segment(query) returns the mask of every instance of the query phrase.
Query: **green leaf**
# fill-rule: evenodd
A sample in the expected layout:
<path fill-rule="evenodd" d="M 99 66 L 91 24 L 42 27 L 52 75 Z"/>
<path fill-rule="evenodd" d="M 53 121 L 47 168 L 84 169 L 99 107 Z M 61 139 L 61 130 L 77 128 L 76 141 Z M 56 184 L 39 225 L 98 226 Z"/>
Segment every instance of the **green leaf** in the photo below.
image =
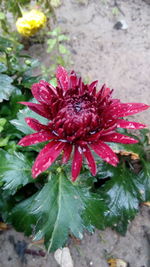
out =
<path fill-rule="evenodd" d="M 114 167 L 111 165 L 103 161 L 98 161 L 97 166 L 97 171 L 96 178 L 99 179 L 103 179 L 113 177 L 114 173 Z"/>
<path fill-rule="evenodd" d="M 0 63 L 0 73 L 7 71 L 7 67 L 2 63 Z"/>
<path fill-rule="evenodd" d="M 62 54 L 69 54 L 69 50 L 63 45 L 61 43 L 59 46 L 59 52 Z"/>
<path fill-rule="evenodd" d="M 4 118 L 0 118 L 0 126 L 4 126 L 6 124 L 7 120 Z"/>
<path fill-rule="evenodd" d="M 142 201 L 150 201 L 150 163 L 145 161 L 146 160 L 142 160 L 142 169 L 140 173 L 138 174 L 137 178 L 139 182 L 139 190 L 142 196 Z"/>
<path fill-rule="evenodd" d="M 0 150 L 0 181 L 4 183 L 3 188 L 3 189 L 8 191 L 11 193 L 9 194 L 14 194 L 20 186 L 23 186 L 27 184 L 28 183 L 33 181 L 33 179 L 31 176 L 31 164 L 23 154 L 19 153 L 15 153 L 12 155 L 1 149 Z"/>
<path fill-rule="evenodd" d="M 15 207 L 12 211 L 10 218 L 10 220 L 18 231 L 24 231 L 28 234 L 34 233 L 34 239 L 37 240 L 44 238 L 46 246 L 48 249 L 48 251 L 53 251 L 63 246 L 68 238 L 69 232 L 78 238 L 82 238 L 82 233 L 84 228 L 91 230 L 93 229 L 93 225 L 98 225 L 103 227 L 104 221 L 102 218 L 103 214 L 106 210 L 103 206 L 102 200 L 95 194 L 91 195 L 89 191 L 78 186 L 74 184 L 61 172 L 49 177 L 49 181 L 44 186 L 41 190 L 30 198 L 22 202 Z"/>
<path fill-rule="evenodd" d="M 4 20 L 5 18 L 5 14 L 2 12 L 0 12 L 0 20 Z"/>
<path fill-rule="evenodd" d="M 55 39 L 50 39 L 47 41 L 48 49 L 47 47 L 47 52 L 50 53 L 54 48 L 57 42 L 57 40 Z"/>
<path fill-rule="evenodd" d="M 62 34 L 58 36 L 58 41 L 60 42 L 65 41 L 69 41 L 71 39 L 69 37 L 64 34 Z"/>
<path fill-rule="evenodd" d="M 11 84 L 13 81 L 13 79 L 7 75 L 3 74 L 0 74 L 0 102 L 2 102 L 4 100 L 8 100 L 10 96 L 15 89 L 16 88 L 12 85 Z"/>
<path fill-rule="evenodd" d="M 52 86 L 57 86 L 57 79 L 56 78 L 52 78 L 50 81 L 50 84 L 54 85 Z"/>
<path fill-rule="evenodd" d="M 65 61 L 61 55 L 59 56 L 57 56 L 56 60 L 57 64 L 59 64 L 63 66 L 67 65 L 65 63 Z"/>
<path fill-rule="evenodd" d="M 119 12 L 119 11 L 118 7 L 114 7 L 112 10 L 112 14 L 115 16 L 118 16 Z"/>
<path fill-rule="evenodd" d="M 3 128 L 4 127 L 0 126 L 0 134 L 3 130 Z"/>
<path fill-rule="evenodd" d="M 91 193 L 87 198 L 84 198 L 84 202 L 86 203 L 85 208 L 83 212 L 84 225 L 88 227 L 86 228 L 90 231 L 92 231 L 94 228 L 95 227 L 99 229 L 103 229 L 106 227 L 106 223 L 104 214 L 108 211 L 107 208 L 106 204 L 105 204 L 103 199 L 99 197 L 99 195 L 95 193 Z"/>
<path fill-rule="evenodd" d="M 139 129 L 140 135 L 140 141 L 142 145 L 146 145 L 146 147 L 149 143 L 149 137 L 148 137 L 150 133 L 150 130 L 148 129 L 141 129 L 140 131 Z"/>
<path fill-rule="evenodd" d="M 37 68 L 40 64 L 40 61 L 37 59 L 32 59 L 30 60 L 31 62 L 29 72 L 30 70 L 31 69 Z"/>
<path fill-rule="evenodd" d="M 7 49 L 7 47 L 12 47 L 12 42 L 8 39 L 1 36 L 0 37 L 0 51 L 5 52 Z"/>
<path fill-rule="evenodd" d="M 40 77 L 38 76 L 34 76 L 36 77 L 24 77 L 21 82 L 21 86 L 22 84 L 25 88 L 29 88 L 29 90 L 34 83 L 38 83 L 40 79 Z"/>
<path fill-rule="evenodd" d="M 26 233 L 31 233 L 31 221 L 34 221 L 36 218 L 36 224 L 34 228 L 35 238 L 34 236 L 35 241 L 44 237 L 47 248 L 52 251 L 58 248 L 63 246 L 67 238 L 70 230 L 76 237 L 81 238 L 82 236 L 82 232 L 83 228 L 82 219 L 80 215 L 81 205 L 81 201 L 78 194 L 78 191 L 67 178 L 62 175 L 54 177 L 36 194 L 29 199 L 24 201 L 15 207 L 12 213 L 11 220 L 17 230 L 25 230 Z M 24 220 L 24 225 L 22 224 Z"/>
<path fill-rule="evenodd" d="M 0 118 L 0 133 L 4 130 L 4 126 L 6 123 L 8 121 L 4 118 Z"/>
<path fill-rule="evenodd" d="M 6 103 L 5 101 L 5 108 L 7 109 L 6 113 L 4 112 L 3 116 L 7 117 L 8 121 L 9 120 L 16 118 L 17 114 L 19 111 L 20 110 L 24 108 L 24 105 L 20 104 L 19 102 L 30 100 L 28 99 L 32 96 L 30 96 L 30 92 L 31 91 L 27 90 L 22 94 L 23 93 L 19 90 L 21 89 L 18 89 L 14 91 L 11 96 L 10 99 L 9 103 Z M 4 108 L 4 105 L 3 106 Z"/>
<path fill-rule="evenodd" d="M 27 117 L 31 117 L 36 119 L 40 121 L 41 123 L 46 124 L 47 124 L 47 119 L 44 118 L 36 113 L 32 111 L 28 108 L 27 108 L 20 110 L 17 115 L 17 119 L 9 121 L 17 128 L 17 129 L 25 134 L 30 134 L 34 132 L 36 132 L 28 126 L 25 121 L 26 116 Z"/>
<path fill-rule="evenodd" d="M 7 193 L 7 192 L 2 190 L 2 188 L 0 188 L 0 217 L 1 215 L 3 219 L 6 220 L 8 216 L 9 213 L 10 215 L 10 212 L 13 207 L 15 203 L 15 202 L 13 198 L 13 197 L 8 194 Z"/>
<path fill-rule="evenodd" d="M 48 35 L 54 36 L 58 36 L 61 32 L 61 28 L 60 27 L 56 27 L 53 31 L 49 32 L 48 31 Z"/>
<path fill-rule="evenodd" d="M 0 138 L 0 147 L 3 147 L 7 145 L 9 140 L 9 136 L 8 136 L 4 138 Z"/>
<path fill-rule="evenodd" d="M 102 186 L 100 190 L 100 194 L 102 195 L 105 200 L 105 201 L 108 206 L 108 211 L 109 212 L 105 213 L 107 224 L 112 227 L 112 226 L 118 231 L 122 234 L 125 234 L 129 221 L 133 219 L 136 214 L 138 210 L 139 202 L 141 198 L 141 193 L 139 190 L 139 182 L 136 175 L 126 168 L 121 165 L 123 164 L 121 164 L 116 168 L 114 168 L 114 173 L 113 177 Z"/>
<path fill-rule="evenodd" d="M 13 224 L 17 231 L 23 231 L 27 236 L 31 235 L 34 231 L 35 226 L 33 225 L 36 225 L 36 217 L 29 213 L 30 209 L 31 211 L 31 206 L 34 201 L 34 197 L 35 198 L 37 194 L 36 194 L 22 202 L 14 207 L 15 208 L 11 211 L 11 215 L 8 218 L 8 222 L 12 224 Z"/>

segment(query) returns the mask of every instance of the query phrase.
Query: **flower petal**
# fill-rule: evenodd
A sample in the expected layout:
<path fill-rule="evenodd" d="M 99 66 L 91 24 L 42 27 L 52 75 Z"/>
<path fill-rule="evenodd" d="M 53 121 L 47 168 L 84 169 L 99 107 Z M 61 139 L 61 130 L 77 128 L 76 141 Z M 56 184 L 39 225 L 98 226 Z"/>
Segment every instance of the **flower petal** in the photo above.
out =
<path fill-rule="evenodd" d="M 32 168 L 32 174 L 33 178 L 35 178 L 41 173 L 50 167 L 53 162 L 54 162 L 61 152 L 63 150 L 65 143 L 53 141 L 52 141 L 46 145 L 41 151 L 37 157 Z"/>
<path fill-rule="evenodd" d="M 135 122 L 127 121 L 122 119 L 118 119 L 117 122 L 117 127 L 119 128 L 134 129 L 141 129 L 146 127 L 146 125 L 144 124 L 139 123 Z"/>
<path fill-rule="evenodd" d="M 47 107 L 43 105 L 29 102 L 18 102 L 21 104 L 28 106 L 31 110 L 44 117 L 48 119 L 51 119 L 52 118 L 51 113 L 48 107 Z"/>
<path fill-rule="evenodd" d="M 96 81 L 93 82 L 89 85 L 88 86 L 89 92 L 93 92 L 94 88 L 96 88 L 96 87 L 98 83 L 97 79 Z"/>
<path fill-rule="evenodd" d="M 73 156 L 72 169 L 72 181 L 75 181 L 77 178 L 80 172 L 82 165 L 82 150 L 80 146 L 75 146 L 74 157 Z"/>
<path fill-rule="evenodd" d="M 48 132 L 44 131 L 39 131 L 41 132 L 31 134 L 24 137 L 19 141 L 18 145 L 23 146 L 28 146 L 33 145 L 38 143 L 43 142 L 50 140 L 54 138 L 54 135 Z"/>
<path fill-rule="evenodd" d="M 41 124 L 39 121 L 33 118 L 28 117 L 26 118 L 25 119 L 26 122 L 29 126 L 30 127 L 34 130 L 37 131 L 44 130 L 48 130 L 48 126 L 46 125 Z"/>
<path fill-rule="evenodd" d="M 90 171 L 91 172 L 93 176 L 95 176 L 97 171 L 95 160 L 92 154 L 90 148 L 89 150 L 88 146 L 87 146 L 83 148 L 83 152 L 85 157 L 87 160 L 87 161 Z"/>
<path fill-rule="evenodd" d="M 75 89 L 78 84 L 78 78 L 75 72 L 73 71 L 72 71 L 69 78 L 69 88 L 74 89 Z"/>
<path fill-rule="evenodd" d="M 124 134 L 117 133 L 113 133 L 111 134 L 105 135 L 100 137 L 101 140 L 107 142 L 113 142 L 127 144 L 131 144 L 138 143 L 138 140 L 135 139 L 131 137 L 123 135 Z"/>
<path fill-rule="evenodd" d="M 63 150 L 64 150 L 63 157 L 62 158 L 62 162 L 63 164 L 67 162 L 69 160 L 72 150 L 72 145 L 68 143 L 66 143 Z"/>
<path fill-rule="evenodd" d="M 65 91 L 69 90 L 68 89 L 69 83 L 69 77 L 67 72 L 66 69 L 61 66 L 58 66 L 56 73 L 57 83 L 58 81 L 58 86 L 59 86 Z"/>
<path fill-rule="evenodd" d="M 103 160 L 112 165 L 115 166 L 117 165 L 119 160 L 118 159 L 118 158 L 111 148 L 106 144 L 100 141 L 98 142 L 90 145 L 90 146 L 98 156 L 100 156 Z"/>
<path fill-rule="evenodd" d="M 104 84 L 100 90 L 97 94 L 96 97 L 97 95 L 97 100 L 100 102 L 105 101 L 103 100 L 107 97 L 108 98 L 110 98 L 111 95 L 113 91 L 113 88 L 111 91 L 109 87 L 108 89 L 105 84 Z"/>
<path fill-rule="evenodd" d="M 57 95 L 55 88 L 50 84 L 47 82 L 42 80 L 38 83 L 33 84 L 31 89 L 33 96 L 39 101 L 37 102 L 49 104 L 51 103 L 51 100 L 52 96 Z"/>
<path fill-rule="evenodd" d="M 150 106 L 142 103 L 120 103 L 111 107 L 109 112 L 111 112 L 112 116 L 122 117 L 132 115 L 145 110 L 149 108 Z"/>

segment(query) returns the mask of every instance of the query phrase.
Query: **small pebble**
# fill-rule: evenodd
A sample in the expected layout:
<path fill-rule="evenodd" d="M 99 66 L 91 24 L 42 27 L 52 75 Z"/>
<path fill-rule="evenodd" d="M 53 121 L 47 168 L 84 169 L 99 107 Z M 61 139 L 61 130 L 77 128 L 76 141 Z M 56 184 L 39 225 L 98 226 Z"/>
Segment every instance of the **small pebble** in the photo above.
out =
<path fill-rule="evenodd" d="M 63 249 L 57 249 L 54 254 L 54 257 L 57 262 L 60 266 L 61 267 L 74 267 L 73 261 L 71 256 L 70 251 L 68 247 L 64 247 Z"/>
<path fill-rule="evenodd" d="M 120 30 L 124 30 L 128 29 L 128 26 L 126 22 L 127 21 L 121 20 L 119 21 L 114 25 L 114 29 L 118 30 L 122 29 Z"/>

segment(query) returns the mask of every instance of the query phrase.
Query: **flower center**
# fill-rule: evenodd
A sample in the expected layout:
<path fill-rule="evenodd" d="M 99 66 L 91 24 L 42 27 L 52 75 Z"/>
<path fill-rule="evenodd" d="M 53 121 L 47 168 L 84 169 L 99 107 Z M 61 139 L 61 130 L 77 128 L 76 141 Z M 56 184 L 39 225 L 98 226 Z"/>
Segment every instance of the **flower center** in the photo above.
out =
<path fill-rule="evenodd" d="M 53 128 L 56 134 L 57 133 L 61 138 L 65 138 L 68 140 L 74 140 L 81 139 L 86 136 L 87 136 L 91 133 L 89 132 L 97 131 L 99 126 L 99 117 L 97 113 L 97 105 L 95 100 L 94 97 L 86 93 L 87 94 L 85 94 L 81 96 L 70 96 L 65 99 L 62 104 L 61 107 L 58 112 L 57 115 L 53 121 Z"/>
<path fill-rule="evenodd" d="M 82 110 L 82 106 L 81 103 L 75 103 L 74 105 L 74 109 L 77 113 L 78 112 Z"/>

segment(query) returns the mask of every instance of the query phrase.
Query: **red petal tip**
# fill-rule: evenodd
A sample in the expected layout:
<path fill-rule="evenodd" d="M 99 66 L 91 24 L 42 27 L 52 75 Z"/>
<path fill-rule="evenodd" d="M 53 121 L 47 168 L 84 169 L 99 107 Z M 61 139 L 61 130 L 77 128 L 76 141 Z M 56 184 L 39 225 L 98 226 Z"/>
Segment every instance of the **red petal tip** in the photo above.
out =
<path fill-rule="evenodd" d="M 22 146 L 23 146 L 21 140 L 16 144 Z"/>
<path fill-rule="evenodd" d="M 78 177 L 72 177 L 71 181 L 72 179 L 72 182 L 75 182 L 76 181 Z"/>

